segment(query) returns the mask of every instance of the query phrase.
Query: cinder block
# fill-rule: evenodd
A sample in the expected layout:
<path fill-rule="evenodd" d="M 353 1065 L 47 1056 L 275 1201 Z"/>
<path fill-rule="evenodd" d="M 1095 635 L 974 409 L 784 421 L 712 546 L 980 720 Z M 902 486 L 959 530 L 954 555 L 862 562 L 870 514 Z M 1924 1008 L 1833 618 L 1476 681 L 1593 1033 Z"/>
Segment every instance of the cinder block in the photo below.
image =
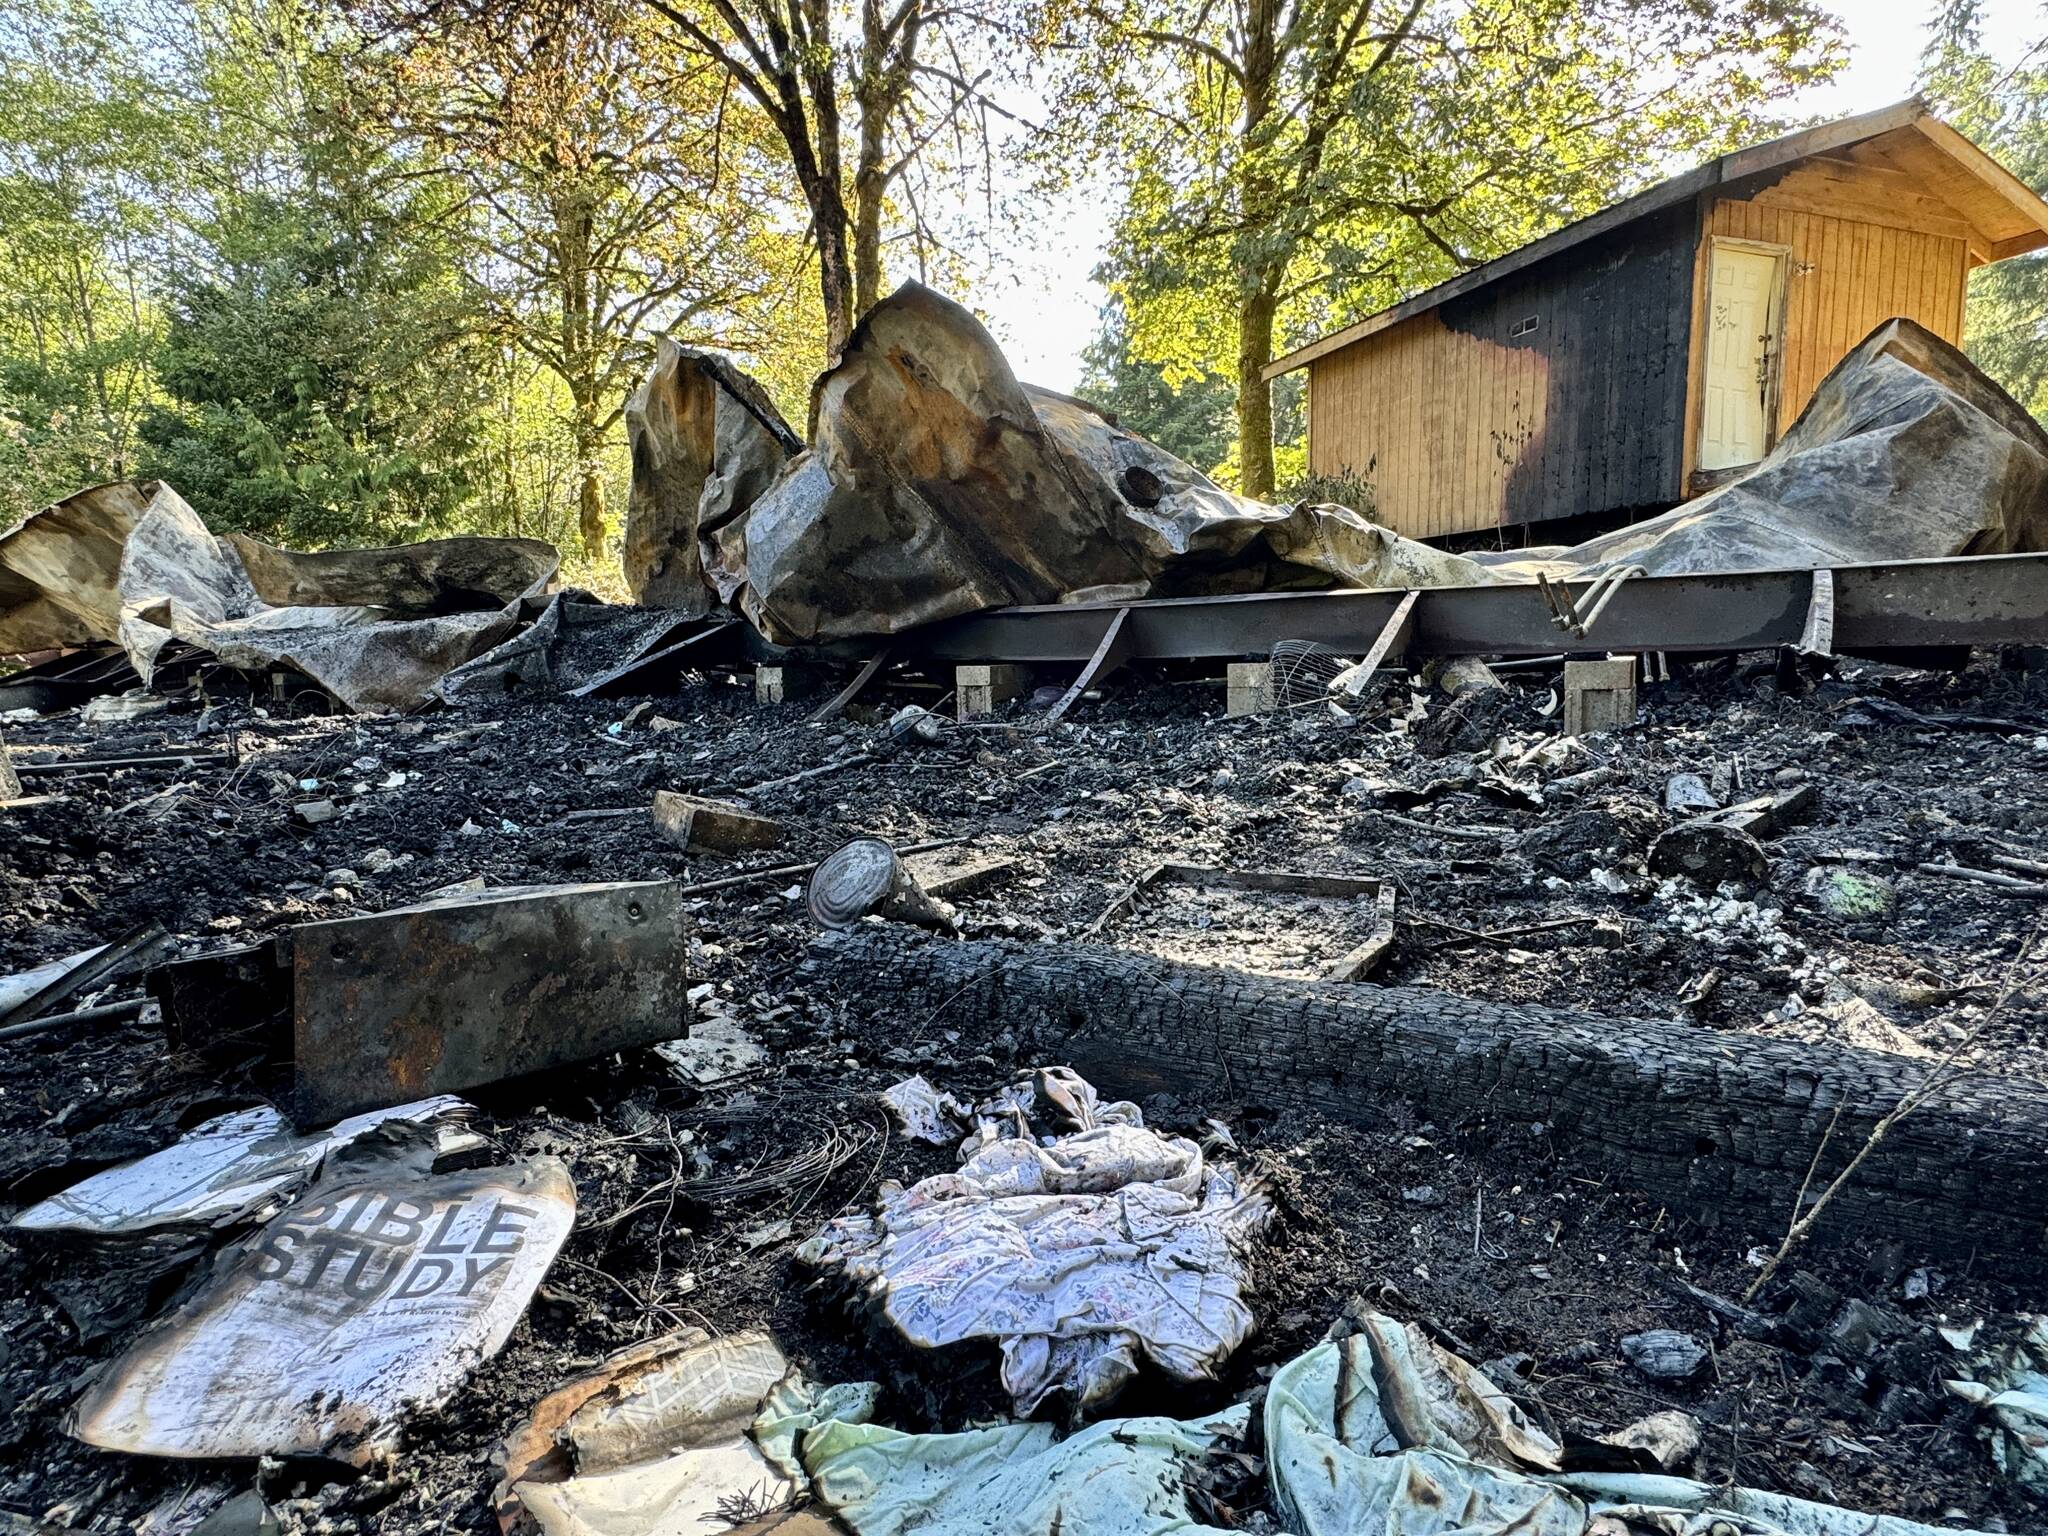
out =
<path fill-rule="evenodd" d="M 1267 713 L 1273 710 L 1276 704 L 1272 664 L 1260 662 L 1232 662 L 1227 667 L 1227 716 L 1238 717 Z"/>
<path fill-rule="evenodd" d="M 797 700 L 815 691 L 818 685 L 817 674 L 809 668 L 777 665 L 757 665 L 754 672 L 756 702 L 760 704 L 778 704 Z"/>
<path fill-rule="evenodd" d="M 1633 655 L 1602 660 L 1566 661 L 1563 673 L 1564 696 L 1563 727 L 1566 736 L 1579 736 L 1629 728 L 1636 722 L 1636 695 L 1637 661 Z"/>
<path fill-rule="evenodd" d="M 1001 704 L 1017 697 L 1030 688 L 1033 675 L 1028 667 L 1013 664 L 962 665 L 955 669 L 956 718 L 963 721 L 990 714 Z"/>

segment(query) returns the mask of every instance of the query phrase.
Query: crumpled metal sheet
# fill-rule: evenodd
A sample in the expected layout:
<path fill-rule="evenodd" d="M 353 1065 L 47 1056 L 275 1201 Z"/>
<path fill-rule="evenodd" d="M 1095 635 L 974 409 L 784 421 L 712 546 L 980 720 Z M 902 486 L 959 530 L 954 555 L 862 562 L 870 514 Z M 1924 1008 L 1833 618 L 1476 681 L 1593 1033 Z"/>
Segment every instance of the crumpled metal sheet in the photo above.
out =
<path fill-rule="evenodd" d="M 235 534 L 217 538 L 170 486 L 149 482 L 96 487 L 43 510 L 0 539 L 0 653 L 97 640 L 118 641 L 146 683 L 159 654 L 174 638 L 208 651 L 230 666 L 255 670 L 280 662 L 301 670 L 353 709 L 371 712 L 415 708 L 447 671 L 507 638 L 522 621 L 522 601 L 551 587 L 560 561 L 551 545 L 526 539 L 458 538 L 381 549 L 293 552 Z"/>
<path fill-rule="evenodd" d="M 962 1167 L 884 1196 L 874 1211 L 837 1218 L 798 1252 L 809 1265 L 838 1270 L 873 1290 L 884 1316 L 910 1345 L 928 1349 L 982 1337 L 1000 1346 L 1003 1383 L 1025 1415 L 1056 1391 L 1070 1392 L 1081 1407 L 1099 1407 L 1118 1393 L 1146 1358 L 1182 1381 L 1209 1380 L 1251 1331 L 1252 1315 L 1243 1298 L 1246 1251 L 1271 1218 L 1264 1192 L 1227 1164 L 1210 1164 L 1194 1142 L 1145 1129 L 1134 1105 L 1108 1105 L 1098 1121 L 1094 1091 L 1070 1072 L 1049 1075 L 1029 1097 L 1012 1091 L 980 1109 L 981 1127 L 964 1145 Z M 1062 1124 L 1067 1132 L 1040 1144 L 1038 1130 Z"/>
<path fill-rule="evenodd" d="M 1808 568 L 1912 559 L 2032 552 L 2048 549 L 2048 431 L 1953 346 L 1909 319 L 1881 324 L 1828 374 L 1799 418 L 1765 459 L 1738 479 L 1663 514 L 1562 550 L 1478 558 L 1501 577 L 1532 575 L 1531 565 L 1591 576 L 1611 567 L 1639 565 L 1652 575 Z"/>
<path fill-rule="evenodd" d="M 720 526 L 700 528 L 699 557 L 718 600 L 729 600 L 771 641 L 792 644 L 897 633 L 928 622 L 1011 604 L 1181 596 L 1312 586 L 1419 588 L 1590 574 L 1635 564 L 1655 575 L 1788 568 L 2048 549 L 2048 433 L 1951 345 L 1903 318 L 1882 325 L 1835 368 L 1771 456 L 1735 482 L 1653 519 L 1572 547 L 1457 556 L 1400 536 L 1341 506 L 1274 506 L 1233 495 L 1085 402 L 1018 383 L 990 336 L 966 309 L 913 282 L 870 311 L 813 394 L 813 440 L 748 507 L 725 502 Z M 659 479 L 636 458 L 636 498 Z"/>
<path fill-rule="evenodd" d="M 1466 1536 L 1613 1536 L 1628 1530 L 1667 1536 L 1934 1536 L 1937 1527 L 1738 1486 L 1711 1485 L 1673 1476 L 1556 1472 L 1558 1448 L 1470 1364 L 1430 1343 L 1417 1329 L 1368 1312 L 1355 1335 L 1322 1343 L 1275 1372 L 1264 1405 L 1265 1446 L 1275 1515 L 1298 1536 L 1353 1536 L 1360 1531 L 1459 1532 Z"/>
<path fill-rule="evenodd" d="M 965 307 L 909 282 L 867 314 L 813 394 L 813 441 L 759 498 L 718 527 L 699 523 L 706 576 L 766 637 L 781 644 L 896 633 L 924 623 L 1008 604 L 1263 589 L 1281 586 L 1444 584 L 1485 579 L 1473 562 L 1403 539 L 1340 507 L 1277 507 L 1236 497 L 1086 403 L 1019 383 L 989 334 Z M 635 456 L 636 492 L 654 498 L 655 473 Z"/>
<path fill-rule="evenodd" d="M 101 1448 L 168 1457 L 210 1458 L 318 1454 L 362 1464 L 396 1437 L 408 1413 L 445 1400 L 474 1366 L 502 1347 L 569 1232 L 575 1212 L 575 1189 L 564 1164 L 545 1157 L 506 1167 L 431 1174 L 429 1143 L 391 1139 L 388 1128 L 336 1154 L 313 1188 L 248 1239 L 222 1252 L 206 1287 L 109 1365 L 72 1409 L 71 1433 Z"/>
<path fill-rule="evenodd" d="M 723 567 L 716 541 L 719 530 L 753 504 L 802 445 L 759 384 L 718 354 L 681 346 L 665 338 L 659 340 L 654 368 L 626 405 L 625 418 L 632 463 L 631 494 L 624 528 L 622 558 L 627 583 L 636 602 L 702 615 L 727 598 L 739 580 Z"/>
<path fill-rule="evenodd" d="M 34 514 L 0 536 L 0 655 L 118 640 L 121 609 L 118 574 L 128 534 L 149 505 L 146 490 L 132 483 L 118 482 L 85 489 Z"/>

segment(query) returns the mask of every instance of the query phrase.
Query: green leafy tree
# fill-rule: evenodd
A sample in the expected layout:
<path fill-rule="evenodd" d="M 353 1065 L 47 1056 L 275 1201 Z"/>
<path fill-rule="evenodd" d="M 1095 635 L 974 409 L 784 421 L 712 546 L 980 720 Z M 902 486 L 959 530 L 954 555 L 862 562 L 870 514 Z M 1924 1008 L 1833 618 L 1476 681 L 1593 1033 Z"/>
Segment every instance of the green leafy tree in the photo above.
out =
<path fill-rule="evenodd" d="M 149 82 L 139 45 L 119 16 L 105 16 L 84 0 L 24 0 L 0 17 L 0 527 L 83 484 L 124 476 L 133 469 L 137 428 L 155 392 L 150 361 L 161 329 L 150 277 L 165 242 L 165 211 L 178 188 L 187 140 L 184 123 Z"/>
<path fill-rule="evenodd" d="M 1049 159 L 1071 158 L 1077 144 L 1111 156 L 1126 176 L 1126 202 L 1111 255 L 1137 355 L 1164 363 L 1176 383 L 1213 369 L 1237 384 L 1239 474 L 1246 494 L 1271 495 L 1275 483 L 1273 401 L 1263 374 L 1281 334 L 1301 334 L 1459 272 L 1606 202 L 1684 153 L 1710 153 L 1765 129 L 1773 102 L 1832 71 L 1841 56 L 1832 21 L 1810 0 L 1361 0 L 1059 0 L 1047 9 L 1045 45 L 1076 61 L 1063 72 Z"/>
<path fill-rule="evenodd" d="M 425 7 L 401 0 L 361 8 L 379 29 L 386 113 L 422 154 L 461 182 L 474 199 L 472 270 L 498 336 L 560 379 L 578 472 L 578 536 L 588 557 L 605 547 L 607 475 L 622 456 L 623 404 L 651 359 L 653 336 L 665 332 L 698 345 L 757 346 L 775 337 L 803 259 L 799 228 L 766 122 L 733 96 L 728 78 L 676 43 L 672 29 L 637 0 L 589 0 L 570 8 L 503 7 L 492 0 Z"/>
<path fill-rule="evenodd" d="M 1220 464 L 1232 450 L 1234 391 L 1228 380 L 1210 372 L 1176 384 L 1167 381 L 1164 366 L 1132 356 L 1128 318 L 1121 302 L 1113 300 L 1103 308 L 1099 331 L 1082 352 L 1084 371 L 1078 393 L 1116 414 L 1122 424 L 1206 472 Z"/>
<path fill-rule="evenodd" d="M 2035 190 L 2048 189 L 2048 12 L 2035 32 L 2002 63 L 1985 47 L 1981 0 L 1950 0 L 1936 12 L 1923 65 L 1923 90 L 1953 123 Z M 2048 423 L 2048 253 L 2038 252 L 1981 267 L 1970 278 L 1964 347 L 1972 358 L 2041 420 Z"/>
<path fill-rule="evenodd" d="M 384 133 L 346 70 L 354 35 L 310 0 L 200 0 L 185 12 L 159 17 L 158 56 L 176 62 L 188 114 L 206 130 L 190 173 L 196 190 L 184 209 L 187 241 L 160 277 L 166 325 L 155 368 L 164 398 L 144 419 L 144 471 L 175 483 L 210 522 L 300 544 L 391 542 L 452 528 L 473 494 L 490 346 L 459 257 L 467 206 L 459 188 Z"/>
<path fill-rule="evenodd" d="M 313 206 L 258 195 L 215 224 L 208 269 L 170 286 L 166 335 L 156 369 L 167 399 L 143 423 L 146 472 L 174 483 L 210 522 L 301 545 L 400 541 L 451 528 L 472 492 L 483 396 L 483 353 L 459 273 L 446 253 L 403 237 L 407 221 L 390 210 Z"/>

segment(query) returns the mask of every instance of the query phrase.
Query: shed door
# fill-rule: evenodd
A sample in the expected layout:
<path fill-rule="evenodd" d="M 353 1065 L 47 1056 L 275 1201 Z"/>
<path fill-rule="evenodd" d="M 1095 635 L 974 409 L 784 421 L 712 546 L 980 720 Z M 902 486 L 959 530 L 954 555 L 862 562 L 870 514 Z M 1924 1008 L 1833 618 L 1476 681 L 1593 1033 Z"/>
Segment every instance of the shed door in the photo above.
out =
<path fill-rule="evenodd" d="M 1705 471 L 1755 463 L 1768 451 L 1770 411 L 1776 396 L 1776 371 L 1781 352 L 1778 334 L 1785 252 L 1717 240 L 1710 246 L 1710 279 L 1698 467 Z"/>

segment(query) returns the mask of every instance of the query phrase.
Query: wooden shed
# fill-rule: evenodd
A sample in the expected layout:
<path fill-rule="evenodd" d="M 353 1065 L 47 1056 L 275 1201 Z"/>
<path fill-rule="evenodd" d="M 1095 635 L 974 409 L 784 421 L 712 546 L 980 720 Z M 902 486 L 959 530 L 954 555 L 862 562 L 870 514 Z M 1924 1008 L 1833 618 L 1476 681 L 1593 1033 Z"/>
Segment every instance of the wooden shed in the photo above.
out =
<path fill-rule="evenodd" d="M 1266 376 L 1308 368 L 1309 463 L 1316 473 L 1359 472 L 1374 484 L 1380 522 L 1422 539 L 1571 519 L 1616 523 L 1673 505 L 1764 455 L 1833 365 L 1884 319 L 1904 315 L 1959 343 L 1968 275 L 1977 266 L 2048 246 L 2048 203 L 1916 100 L 1729 154 L 1288 354 Z"/>

